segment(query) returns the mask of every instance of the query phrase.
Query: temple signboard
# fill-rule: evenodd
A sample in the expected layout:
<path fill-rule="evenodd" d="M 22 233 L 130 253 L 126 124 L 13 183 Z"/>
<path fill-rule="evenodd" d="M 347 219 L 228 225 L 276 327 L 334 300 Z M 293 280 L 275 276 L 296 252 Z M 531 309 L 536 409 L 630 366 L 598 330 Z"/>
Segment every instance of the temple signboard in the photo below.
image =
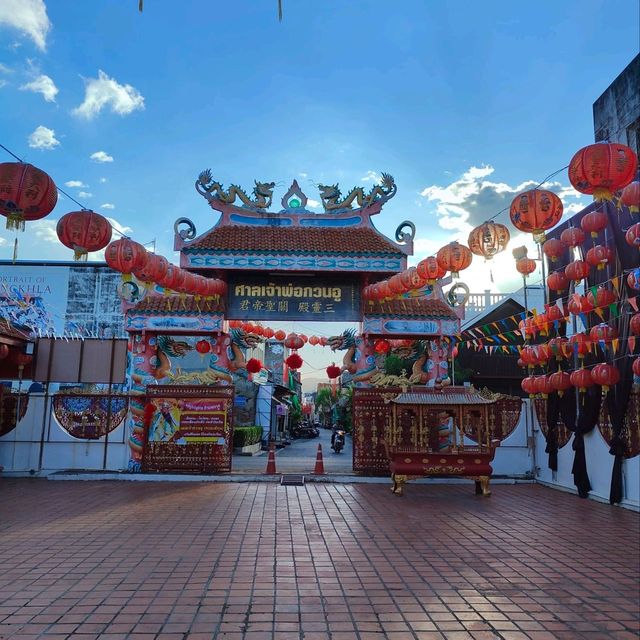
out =
<path fill-rule="evenodd" d="M 360 286 L 354 281 L 325 278 L 321 280 L 307 277 L 282 277 L 246 276 L 240 275 L 229 278 L 228 295 L 228 318 L 242 320 L 290 320 L 359 321 L 361 317 L 360 302 Z"/>

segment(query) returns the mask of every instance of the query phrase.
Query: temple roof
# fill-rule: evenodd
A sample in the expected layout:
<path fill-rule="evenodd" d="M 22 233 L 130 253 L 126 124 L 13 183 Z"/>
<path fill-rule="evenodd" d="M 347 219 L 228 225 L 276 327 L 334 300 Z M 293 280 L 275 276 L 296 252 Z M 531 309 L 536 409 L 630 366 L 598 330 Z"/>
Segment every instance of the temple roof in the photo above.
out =
<path fill-rule="evenodd" d="M 178 296 L 174 295 L 168 296 L 147 295 L 146 297 L 130 310 L 130 312 L 141 313 L 152 315 L 164 315 L 170 312 L 175 314 L 205 313 L 224 313 L 224 303 L 222 300 L 208 299 L 202 299 L 196 300 L 194 296 Z"/>
<path fill-rule="evenodd" d="M 370 227 L 321 228 L 274 226 L 222 225 L 216 227 L 206 234 L 184 246 L 183 251 L 189 253 L 205 250 L 209 252 L 224 251 L 235 251 L 277 254 L 284 252 L 288 254 L 334 254 L 361 255 L 365 254 L 388 255 L 404 255 L 403 250 Z"/>
<path fill-rule="evenodd" d="M 374 301 L 364 303 L 363 311 L 365 316 L 376 316 L 410 318 L 423 318 L 448 319 L 457 320 L 458 317 L 453 309 L 445 302 L 436 298 L 398 298 L 386 301 Z"/>
<path fill-rule="evenodd" d="M 442 405 L 473 405 L 492 404 L 496 402 L 496 399 L 489 399 L 474 391 L 447 391 L 446 389 L 442 391 L 429 393 L 401 393 L 391 401 L 396 404 Z"/>

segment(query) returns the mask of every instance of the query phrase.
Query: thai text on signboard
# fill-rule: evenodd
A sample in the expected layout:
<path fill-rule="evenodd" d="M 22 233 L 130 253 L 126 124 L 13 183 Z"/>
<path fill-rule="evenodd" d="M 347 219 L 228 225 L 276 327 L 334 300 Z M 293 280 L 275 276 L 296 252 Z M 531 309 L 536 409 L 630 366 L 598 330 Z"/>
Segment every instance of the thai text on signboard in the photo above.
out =
<path fill-rule="evenodd" d="M 355 281 L 341 280 L 322 277 L 307 278 L 244 276 L 240 275 L 230 278 L 229 284 L 228 305 L 228 317 L 235 319 L 272 320 L 278 319 L 300 320 L 360 321 L 360 287 Z"/>

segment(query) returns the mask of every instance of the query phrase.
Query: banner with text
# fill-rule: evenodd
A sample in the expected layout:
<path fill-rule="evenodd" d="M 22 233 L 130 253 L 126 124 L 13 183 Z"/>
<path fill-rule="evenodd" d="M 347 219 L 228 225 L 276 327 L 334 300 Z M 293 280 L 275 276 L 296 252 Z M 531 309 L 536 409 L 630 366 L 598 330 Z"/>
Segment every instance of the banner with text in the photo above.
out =
<path fill-rule="evenodd" d="M 311 321 L 315 320 L 334 321 L 357 321 L 361 320 L 360 305 L 360 285 L 356 282 L 343 279 L 320 277 L 273 277 L 236 275 L 229 279 L 228 309 L 227 314 L 229 318 L 240 320 L 286 320 Z"/>

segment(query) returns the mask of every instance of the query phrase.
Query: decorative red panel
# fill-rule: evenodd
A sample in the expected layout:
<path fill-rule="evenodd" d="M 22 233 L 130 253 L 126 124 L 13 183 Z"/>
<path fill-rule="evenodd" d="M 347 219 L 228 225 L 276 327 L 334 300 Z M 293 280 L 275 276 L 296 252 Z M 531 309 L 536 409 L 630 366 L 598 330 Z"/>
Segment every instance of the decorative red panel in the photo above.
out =
<path fill-rule="evenodd" d="M 547 414 L 546 407 L 547 401 L 544 399 L 538 398 L 533 400 L 536 413 L 542 431 L 545 437 L 548 437 L 549 428 L 547 422 Z M 573 433 L 567 428 L 559 417 L 556 427 L 557 431 L 558 448 L 562 448 L 568 443 Z"/>
<path fill-rule="evenodd" d="M 622 432 L 622 440 L 625 445 L 625 457 L 630 458 L 634 457 L 640 453 L 640 393 L 636 392 L 630 394 Z M 603 401 L 601 405 L 601 409 L 598 426 L 600 433 L 610 447 L 613 437 L 613 431 L 608 412 L 607 403 Z"/>

